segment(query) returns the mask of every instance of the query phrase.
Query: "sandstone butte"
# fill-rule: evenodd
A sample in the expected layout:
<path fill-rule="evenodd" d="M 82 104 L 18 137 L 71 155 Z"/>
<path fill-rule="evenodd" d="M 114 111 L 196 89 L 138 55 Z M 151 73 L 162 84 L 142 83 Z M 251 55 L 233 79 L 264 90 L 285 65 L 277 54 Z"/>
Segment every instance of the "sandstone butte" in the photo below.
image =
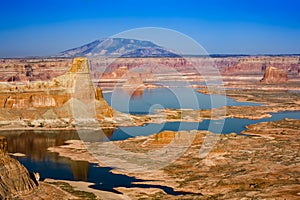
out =
<path fill-rule="evenodd" d="M 261 82 L 266 83 L 280 83 L 287 82 L 288 78 L 287 73 L 284 71 L 280 69 L 273 67 L 267 67 L 267 68 L 262 79 L 261 78 Z"/>
<path fill-rule="evenodd" d="M 93 118 L 100 120 L 106 117 L 112 117 L 113 111 L 103 98 L 101 88 L 94 87 L 89 74 L 89 66 L 86 58 L 74 58 L 72 65 L 68 72 L 49 81 L 39 81 L 22 84 L 0 83 L 0 121 L 28 121 L 29 123 L 33 120 L 64 120 L 68 125 L 74 118 L 74 116 L 82 111 L 82 107 L 87 106 L 92 110 L 94 114 Z"/>

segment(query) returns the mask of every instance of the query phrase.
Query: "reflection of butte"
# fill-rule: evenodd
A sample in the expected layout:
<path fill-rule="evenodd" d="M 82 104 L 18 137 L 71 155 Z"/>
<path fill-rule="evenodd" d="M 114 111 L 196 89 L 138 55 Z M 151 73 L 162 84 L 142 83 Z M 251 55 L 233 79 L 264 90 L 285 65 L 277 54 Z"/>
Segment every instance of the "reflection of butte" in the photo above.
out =
<path fill-rule="evenodd" d="M 75 180 L 80 181 L 78 180 L 83 181 L 87 181 L 88 177 L 89 169 L 89 163 L 85 161 L 71 161 L 71 168 L 74 179 Z"/>
<path fill-rule="evenodd" d="M 65 131 L 61 132 L 57 131 L 37 132 L 27 130 L 27 131 L 18 132 L 18 133 L 5 134 L 7 138 L 8 146 L 8 152 L 13 153 L 22 153 L 30 156 L 31 160 L 40 161 L 48 160 L 49 159 L 54 162 L 56 161 L 55 157 L 49 155 L 47 149 L 50 147 L 63 145 L 65 141 L 70 140 L 74 140 L 79 139 L 78 135 L 76 131 Z"/>
<path fill-rule="evenodd" d="M 0 144 L 0 148 L 4 149 L 8 146 L 8 152 L 13 153 L 17 152 L 27 154 L 25 155 L 30 155 L 30 159 L 35 161 L 42 162 L 46 160 L 49 160 L 53 162 L 57 162 L 56 156 L 53 154 L 47 154 L 47 147 L 58 146 L 63 145 L 66 140 L 75 139 L 79 139 L 76 131 L 66 132 L 55 134 L 54 135 L 50 134 L 49 135 L 40 133 L 35 133 L 32 131 L 25 131 L 20 134 L 14 134 L 8 135 L 7 140 L 8 145 L 3 146 L 1 142 Z M 79 180 L 86 181 L 88 176 L 89 167 L 89 163 L 84 161 L 69 161 L 69 159 L 64 159 L 65 164 L 70 164 L 71 171 L 75 180 Z M 0 141 L 2 137 L 0 134 Z"/>
<path fill-rule="evenodd" d="M 135 99 L 139 99 L 142 98 L 144 89 L 143 88 L 139 88 L 135 90 L 130 93 L 131 98 Z"/>

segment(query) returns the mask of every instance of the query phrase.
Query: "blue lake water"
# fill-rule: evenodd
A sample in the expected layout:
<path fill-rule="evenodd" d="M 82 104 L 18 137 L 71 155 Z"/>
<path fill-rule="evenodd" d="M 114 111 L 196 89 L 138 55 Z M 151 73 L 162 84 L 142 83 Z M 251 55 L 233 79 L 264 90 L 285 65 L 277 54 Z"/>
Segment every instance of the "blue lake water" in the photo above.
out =
<path fill-rule="evenodd" d="M 61 180 L 80 181 L 84 181 L 93 183 L 95 184 L 89 187 L 93 188 L 116 193 L 121 193 L 113 188 L 120 187 L 128 187 L 151 188 L 159 188 L 169 194 L 176 195 L 189 194 L 184 192 L 176 192 L 170 187 L 152 184 L 150 185 L 143 182 L 152 180 L 143 180 L 133 177 L 120 174 L 115 174 L 110 171 L 114 168 L 106 167 L 100 167 L 95 164 L 91 164 L 85 161 L 72 161 L 69 159 L 59 160 L 55 160 L 39 161 L 31 160 L 29 156 L 25 158 L 17 158 L 26 168 L 34 172 L 38 172 L 41 174 L 41 178 L 49 178 Z M 48 153 L 49 155 L 53 154 L 54 158 L 55 157 L 54 153 Z"/>
<path fill-rule="evenodd" d="M 104 99 L 115 109 L 125 113 L 138 114 L 143 114 L 154 113 L 156 109 L 162 109 L 166 108 L 177 109 L 195 109 L 193 110 L 205 109 L 218 108 L 224 106 L 258 106 L 262 104 L 247 102 L 238 102 L 231 98 L 225 97 L 221 95 L 208 95 L 197 92 L 194 88 L 188 88 L 172 87 L 170 88 L 163 88 L 147 89 L 140 91 L 136 91 L 132 92 L 124 90 L 118 89 L 112 92 L 107 92 L 103 94 Z"/>
<path fill-rule="evenodd" d="M 257 120 L 242 119 L 232 118 L 226 118 L 223 124 L 223 120 L 211 120 L 207 119 L 203 120 L 204 121 L 200 123 L 194 122 L 168 122 L 160 124 L 146 124 L 145 126 L 127 127 L 119 127 L 118 129 L 114 130 L 113 134 L 108 138 L 111 140 L 122 140 L 138 136 L 145 136 L 157 133 L 161 131 L 168 130 L 174 131 L 187 130 L 209 130 L 215 133 L 221 133 L 226 134 L 234 132 L 239 134 L 244 130 L 246 130 L 246 126 L 257 123 L 262 122 L 277 121 L 285 118 L 300 119 L 300 111 L 295 112 L 288 112 L 272 113 L 272 118 L 265 118 Z M 223 128 L 219 127 L 223 125 Z M 217 131 L 213 130 L 219 130 Z"/>
<path fill-rule="evenodd" d="M 20 162 L 31 172 L 39 172 L 42 179 L 48 178 L 61 180 L 82 181 L 90 182 L 95 184 L 91 188 L 118 193 L 120 193 L 113 188 L 118 187 L 129 187 L 152 188 L 159 188 L 169 194 L 178 195 L 186 194 L 188 193 L 174 191 L 173 188 L 165 186 L 143 183 L 148 180 L 143 180 L 133 177 L 119 174 L 115 174 L 110 171 L 114 168 L 106 167 L 100 167 L 95 164 L 92 164 L 85 161 L 74 161 L 68 158 L 59 156 L 57 153 L 52 153 L 46 150 L 50 147 L 63 145 L 66 140 L 76 140 L 80 139 L 76 131 L 5 131 L 0 134 L 7 137 L 8 145 L 8 152 L 18 152 L 26 154 L 26 157 L 14 157 Z M 110 132 L 108 132 L 107 136 L 110 137 Z"/>

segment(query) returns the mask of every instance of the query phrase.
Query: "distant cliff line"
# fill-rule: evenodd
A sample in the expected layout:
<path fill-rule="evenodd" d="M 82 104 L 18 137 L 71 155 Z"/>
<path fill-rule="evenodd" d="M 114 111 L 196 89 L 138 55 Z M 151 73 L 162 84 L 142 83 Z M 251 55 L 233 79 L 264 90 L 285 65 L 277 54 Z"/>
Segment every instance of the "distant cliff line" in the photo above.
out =
<path fill-rule="evenodd" d="M 141 67 L 141 66 L 145 68 L 145 64 L 147 64 L 146 72 L 159 72 L 164 71 L 163 66 L 178 72 L 192 72 L 197 73 L 197 69 L 205 68 L 205 63 L 207 60 L 219 70 L 221 74 L 243 74 L 254 73 L 262 75 L 267 67 L 275 67 L 284 70 L 289 74 L 300 75 L 300 56 L 289 55 L 287 56 L 269 56 L 261 55 L 257 56 L 235 55 L 215 55 L 215 57 L 190 57 L 170 58 L 166 57 L 162 58 L 111 58 L 105 57 L 87 58 L 90 65 L 90 73 L 93 79 L 106 79 L 106 77 L 111 77 L 110 73 L 113 73 L 120 68 L 125 67 L 129 70 Z M 65 74 L 69 69 L 73 59 L 69 58 L 49 58 L 27 59 L 22 58 L 18 59 L 0 59 L 0 82 L 15 82 L 38 81 L 44 81 L 51 80 L 56 77 Z"/>
<path fill-rule="evenodd" d="M 201 55 L 193 54 L 180 54 L 181 57 L 205 57 L 218 58 L 237 57 L 292 57 L 296 56 L 300 57 L 300 53 L 292 53 L 272 54 L 233 54 L 229 53 L 223 54 L 214 53 L 212 54 L 205 54 Z M 46 59 L 44 60 L 51 59 L 58 59 L 56 60 L 63 59 L 71 59 L 77 57 L 75 56 L 66 57 L 56 56 L 27 56 L 23 57 L 0 57 L 0 61 L 2 59 L 14 59 L 18 60 L 27 59 Z M 113 58 L 117 58 L 120 56 L 103 56 L 101 57 Z M 126 56 L 122 58 L 142 58 L 140 57 L 126 57 Z M 150 56 L 148 57 L 142 57 L 145 58 L 152 58 L 155 56 Z M 164 56 L 164 58 L 172 58 L 174 57 L 170 57 Z M 86 56 L 87 58 L 89 57 L 87 56 Z"/>

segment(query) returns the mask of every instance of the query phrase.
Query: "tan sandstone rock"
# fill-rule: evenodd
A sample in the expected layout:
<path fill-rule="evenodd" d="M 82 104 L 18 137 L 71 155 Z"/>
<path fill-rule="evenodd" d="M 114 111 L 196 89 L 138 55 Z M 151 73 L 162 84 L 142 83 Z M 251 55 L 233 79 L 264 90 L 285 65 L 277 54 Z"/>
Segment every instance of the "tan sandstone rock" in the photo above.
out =
<path fill-rule="evenodd" d="M 287 73 L 284 71 L 274 67 L 268 67 L 266 70 L 264 75 L 261 81 L 261 82 L 266 83 L 278 83 L 287 82 L 288 78 Z"/>

